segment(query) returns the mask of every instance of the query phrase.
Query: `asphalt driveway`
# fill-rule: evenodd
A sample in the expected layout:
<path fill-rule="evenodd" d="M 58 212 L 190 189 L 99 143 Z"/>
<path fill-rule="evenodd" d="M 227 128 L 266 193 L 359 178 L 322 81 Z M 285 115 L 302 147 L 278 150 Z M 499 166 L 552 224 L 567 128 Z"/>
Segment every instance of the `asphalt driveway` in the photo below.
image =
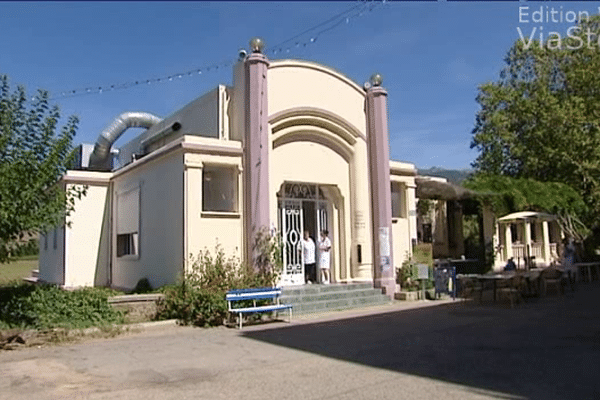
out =
<path fill-rule="evenodd" d="M 73 398 L 106 399 L 358 399 L 523 399 L 600 399 L 600 284 L 583 284 L 574 295 L 546 298 L 510 309 L 506 304 L 467 305 L 457 302 L 440 306 L 402 310 L 391 308 L 373 310 L 370 315 L 354 316 L 346 314 L 249 327 L 241 331 L 226 328 L 208 329 L 173 327 L 115 338 L 62 346 L 0 353 L 0 399 L 44 399 Z"/>

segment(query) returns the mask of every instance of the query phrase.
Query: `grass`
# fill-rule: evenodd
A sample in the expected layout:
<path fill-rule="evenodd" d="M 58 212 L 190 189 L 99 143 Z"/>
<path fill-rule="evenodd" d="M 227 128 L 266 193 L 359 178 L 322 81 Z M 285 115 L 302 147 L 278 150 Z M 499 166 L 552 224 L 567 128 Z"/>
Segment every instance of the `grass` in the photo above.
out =
<path fill-rule="evenodd" d="M 20 280 L 25 277 L 31 276 L 31 271 L 38 268 L 38 261 L 37 257 L 33 258 L 30 256 L 28 257 L 24 257 L 14 261 L 12 261 L 7 264 L 0 264 L 0 286 L 1 286 L 13 281 Z"/>

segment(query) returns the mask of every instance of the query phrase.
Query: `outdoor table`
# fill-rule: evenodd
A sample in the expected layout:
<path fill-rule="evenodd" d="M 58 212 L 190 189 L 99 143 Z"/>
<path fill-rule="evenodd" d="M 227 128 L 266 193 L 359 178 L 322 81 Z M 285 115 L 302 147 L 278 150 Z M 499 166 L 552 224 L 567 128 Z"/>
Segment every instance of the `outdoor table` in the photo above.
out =
<path fill-rule="evenodd" d="M 596 272 L 599 277 L 600 277 L 600 263 L 598 262 L 588 262 L 586 263 L 578 263 L 572 264 L 576 267 L 582 272 L 581 276 L 587 276 L 587 281 L 590 282 L 592 281 L 592 272 L 591 274 L 592 267 L 596 267 Z M 585 270 L 588 273 L 584 273 Z"/>
<path fill-rule="evenodd" d="M 515 272 L 511 272 L 503 273 L 479 274 L 461 274 L 457 275 L 457 279 L 469 278 L 477 280 L 482 283 L 491 281 L 493 284 L 493 299 L 495 303 L 497 296 L 497 281 L 505 281 L 510 279 L 515 276 Z"/>
<path fill-rule="evenodd" d="M 515 276 L 514 271 L 509 273 L 500 273 L 488 274 L 476 275 L 476 279 L 480 280 L 482 283 L 486 281 L 493 281 L 493 299 L 496 303 L 497 281 L 503 281 L 508 280 Z"/>

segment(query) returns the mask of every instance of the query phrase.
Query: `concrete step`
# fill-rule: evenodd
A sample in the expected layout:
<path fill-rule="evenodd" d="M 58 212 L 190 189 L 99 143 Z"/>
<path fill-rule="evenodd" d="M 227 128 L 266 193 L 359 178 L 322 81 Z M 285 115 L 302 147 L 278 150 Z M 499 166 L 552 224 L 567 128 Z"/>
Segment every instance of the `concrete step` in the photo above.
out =
<path fill-rule="evenodd" d="M 34 284 L 38 282 L 38 277 L 27 277 L 23 278 L 23 281 Z"/>
<path fill-rule="evenodd" d="M 317 284 L 294 286 L 282 287 L 282 295 L 314 294 L 321 293 L 333 292 L 346 291 L 350 291 L 360 289 L 373 289 L 373 285 L 369 283 L 355 283 L 351 284 L 328 284 L 330 285 Z"/>
<path fill-rule="evenodd" d="M 388 296 L 383 295 L 381 289 L 376 289 L 369 283 L 356 283 L 358 284 L 307 285 L 283 288 L 280 302 L 293 305 L 293 314 L 298 315 L 331 311 L 338 311 L 362 308 L 376 305 L 389 304 L 390 300 Z"/>
<path fill-rule="evenodd" d="M 342 311 L 363 308 L 378 305 L 390 304 L 390 299 L 384 296 L 383 297 L 379 296 L 371 296 L 369 297 L 352 299 L 350 298 L 307 303 L 302 303 L 294 304 L 293 311 L 293 315 L 304 315 L 314 313 L 318 313 L 330 311 Z"/>
<path fill-rule="evenodd" d="M 289 304 L 300 303 L 307 303 L 325 301 L 331 300 L 331 301 L 344 299 L 345 298 L 359 298 L 382 295 L 381 289 L 368 288 L 370 289 L 362 289 L 343 291 L 335 291 L 319 293 L 303 294 L 296 294 L 292 295 L 284 294 L 280 297 L 281 301 Z"/>
<path fill-rule="evenodd" d="M 35 269 L 31 271 L 31 277 L 34 278 L 38 278 L 39 276 L 39 270 L 37 269 Z"/>

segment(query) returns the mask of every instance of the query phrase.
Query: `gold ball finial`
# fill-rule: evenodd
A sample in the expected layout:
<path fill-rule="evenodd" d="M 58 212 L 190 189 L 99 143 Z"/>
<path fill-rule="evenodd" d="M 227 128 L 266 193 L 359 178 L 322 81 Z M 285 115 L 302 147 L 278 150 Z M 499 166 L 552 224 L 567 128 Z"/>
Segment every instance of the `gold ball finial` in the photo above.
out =
<path fill-rule="evenodd" d="M 265 44 L 263 40 L 259 37 L 255 37 L 250 40 L 250 48 L 253 53 L 261 53 L 264 48 Z"/>
<path fill-rule="evenodd" d="M 381 74 L 377 73 L 374 73 L 370 78 L 370 82 L 372 86 L 381 86 L 382 84 L 383 78 Z"/>

